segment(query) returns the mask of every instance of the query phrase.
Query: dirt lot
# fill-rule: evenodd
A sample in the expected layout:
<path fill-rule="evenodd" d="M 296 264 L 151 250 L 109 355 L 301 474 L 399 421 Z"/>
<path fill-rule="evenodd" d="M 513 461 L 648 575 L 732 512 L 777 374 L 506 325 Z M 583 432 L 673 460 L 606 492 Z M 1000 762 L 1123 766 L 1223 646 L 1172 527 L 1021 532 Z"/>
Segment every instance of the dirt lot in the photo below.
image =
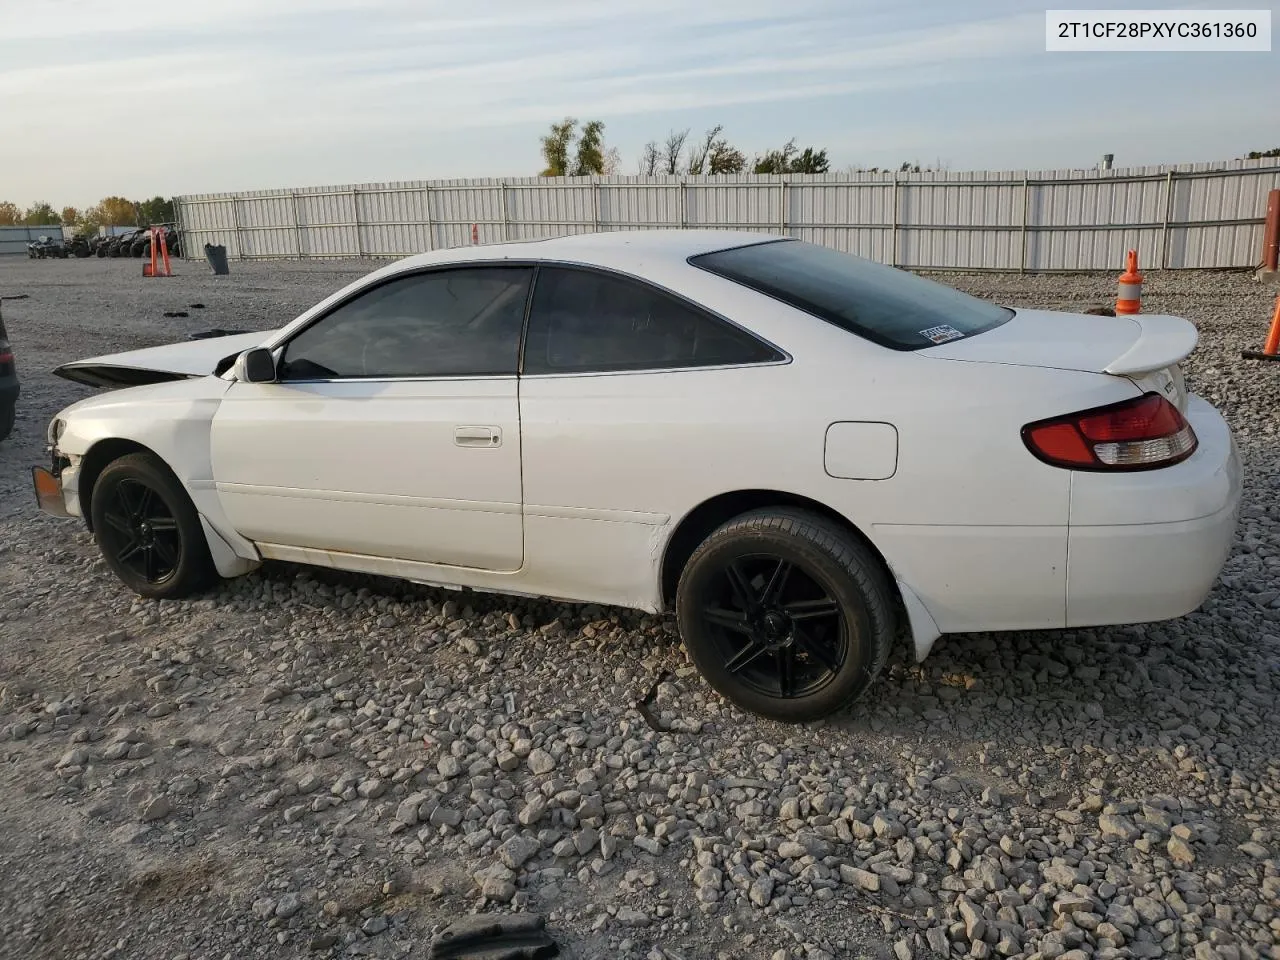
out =
<path fill-rule="evenodd" d="M 173 279 L 142 280 L 137 261 L 0 259 L 0 295 L 30 294 L 3 307 L 24 384 L 15 434 L 0 450 L 0 956 L 19 958 L 426 957 L 433 932 L 466 913 L 541 912 L 569 958 L 807 958 L 870 956 L 1280 958 L 1280 525 L 1280 369 L 1238 359 L 1264 337 L 1272 295 L 1240 274 L 1151 275 L 1144 308 L 1195 319 L 1203 339 L 1188 368 L 1191 387 L 1227 411 L 1247 463 L 1247 501 L 1233 556 L 1204 609 L 1177 622 L 1127 628 L 944 638 L 920 668 L 899 654 L 868 700 L 830 722 L 793 728 L 755 720 L 724 705 L 690 671 L 669 621 L 624 611 L 449 592 L 275 564 L 191 603 L 139 602 L 108 575 L 83 527 L 35 512 L 26 468 L 44 461 L 45 426 L 60 407 L 91 392 L 48 374 L 59 361 L 173 341 L 201 328 L 273 328 L 374 264 L 237 264 L 226 278 L 184 261 Z M 1114 275 L 1059 277 L 952 277 L 955 284 L 1018 306 L 1085 307 L 1114 297 Z M 656 693 L 657 732 L 635 705 L 666 674 Z"/>

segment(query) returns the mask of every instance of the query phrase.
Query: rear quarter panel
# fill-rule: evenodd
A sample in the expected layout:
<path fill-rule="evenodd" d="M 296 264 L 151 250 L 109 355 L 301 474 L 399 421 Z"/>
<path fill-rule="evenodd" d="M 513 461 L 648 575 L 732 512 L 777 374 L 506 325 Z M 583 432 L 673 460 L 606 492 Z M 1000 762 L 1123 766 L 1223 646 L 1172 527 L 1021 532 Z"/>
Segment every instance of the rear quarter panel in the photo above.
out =
<path fill-rule="evenodd" d="M 734 490 L 765 489 L 797 494 L 829 505 L 853 522 L 882 553 L 895 576 L 916 591 L 943 632 L 1062 626 L 1065 618 L 1066 544 L 1071 474 L 1036 461 L 1023 446 L 1019 430 L 1028 421 L 1133 395 L 1132 383 L 1092 374 L 940 359 L 882 348 L 801 312 L 689 266 L 689 275 L 668 275 L 666 284 L 752 330 L 790 354 L 789 363 L 739 368 L 611 375 L 526 377 L 520 383 L 527 547 L 530 566 L 596 581 L 602 594 L 647 582 L 656 603 L 661 554 L 680 520 L 705 500 Z M 888 479 L 854 480 L 832 477 L 823 466 L 828 425 L 838 421 L 892 424 L 897 435 L 897 467 Z M 590 556 L 568 559 L 574 544 L 588 545 Z M 606 519 L 611 512 L 636 514 L 632 520 Z M 878 463 L 869 465 L 867 476 L 883 476 Z M 877 443 L 867 456 L 883 458 Z"/>

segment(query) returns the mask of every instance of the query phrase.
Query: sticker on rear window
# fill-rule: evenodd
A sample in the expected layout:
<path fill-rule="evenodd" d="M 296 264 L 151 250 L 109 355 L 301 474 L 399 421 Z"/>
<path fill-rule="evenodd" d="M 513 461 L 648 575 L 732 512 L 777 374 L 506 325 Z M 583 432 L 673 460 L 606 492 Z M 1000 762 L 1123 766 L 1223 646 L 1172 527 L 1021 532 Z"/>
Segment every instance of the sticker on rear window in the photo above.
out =
<path fill-rule="evenodd" d="M 918 332 L 923 336 L 931 341 L 935 344 L 939 344 L 963 337 L 964 333 L 949 325 L 943 324 L 926 329 Z"/>

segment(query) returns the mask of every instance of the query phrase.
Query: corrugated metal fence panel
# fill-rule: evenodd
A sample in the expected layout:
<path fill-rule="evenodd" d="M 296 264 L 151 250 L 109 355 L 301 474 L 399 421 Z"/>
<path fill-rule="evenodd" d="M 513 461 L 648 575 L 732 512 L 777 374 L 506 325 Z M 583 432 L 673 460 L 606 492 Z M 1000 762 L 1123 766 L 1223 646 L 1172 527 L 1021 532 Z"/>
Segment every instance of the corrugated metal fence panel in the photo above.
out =
<path fill-rule="evenodd" d="M 199 256 L 204 242 L 225 244 L 231 257 L 397 257 L 427 250 L 471 244 L 473 228 L 481 243 L 532 239 L 601 230 L 656 229 L 685 226 L 784 234 L 884 262 L 929 269 L 1069 270 L 1120 269 L 1126 249 L 1137 247 L 1144 267 L 1247 267 L 1255 265 L 1267 192 L 1280 186 L 1280 166 L 1271 161 L 1226 162 L 1097 170 L 824 174 L 808 176 L 642 177 L 465 179 L 319 187 L 177 198 L 189 256 Z"/>
<path fill-rule="evenodd" d="M 57 225 L 35 226 L 6 226 L 0 227 L 0 255 L 9 254 L 18 254 L 27 255 L 27 245 L 41 236 L 47 236 L 53 239 L 65 239 L 62 227 Z"/>
<path fill-rule="evenodd" d="M 632 229 L 651 227 L 680 227 L 682 201 L 679 178 L 655 177 L 644 181 L 629 183 L 618 183 L 619 178 L 607 178 L 600 186 L 600 222 L 603 230 Z"/>

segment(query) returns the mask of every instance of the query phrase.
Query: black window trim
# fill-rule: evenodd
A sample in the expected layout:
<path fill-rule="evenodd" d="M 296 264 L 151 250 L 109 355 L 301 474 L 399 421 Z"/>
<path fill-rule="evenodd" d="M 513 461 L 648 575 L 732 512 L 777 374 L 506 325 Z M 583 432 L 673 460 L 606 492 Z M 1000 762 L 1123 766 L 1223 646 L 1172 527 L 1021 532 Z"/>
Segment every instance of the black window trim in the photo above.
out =
<path fill-rule="evenodd" d="M 762 367 L 789 364 L 794 360 L 788 351 L 752 330 L 701 303 L 650 279 L 616 268 L 565 260 L 542 259 L 538 263 L 526 308 L 525 323 L 522 331 L 520 351 L 520 379 L 542 379 L 584 377 L 644 375 Z M 533 302 L 542 267 L 573 270 L 596 273 L 634 283 L 661 297 L 674 301 L 680 306 L 712 322 L 728 326 L 772 351 L 776 356 L 765 360 L 718 364 L 710 363 L 690 364 L 667 367 L 642 367 L 617 370 L 581 370 L 535 373 L 526 373 L 524 369 L 525 352 Z"/>
<path fill-rule="evenodd" d="M 300 335 L 355 300 L 388 284 L 409 278 L 467 269 L 486 268 L 529 269 L 530 274 L 519 335 L 516 370 L 510 373 L 494 374 L 439 374 L 427 376 L 384 376 L 358 377 L 354 376 L 301 378 L 275 381 L 280 384 L 426 382 L 453 380 L 509 380 L 518 378 L 522 357 L 532 295 L 536 278 L 538 261 L 528 260 L 486 259 L 461 261 L 427 265 L 394 273 L 360 287 L 307 322 L 270 348 L 278 363 L 288 346 Z"/>
<path fill-rule="evenodd" d="M 727 247 L 701 251 L 686 258 L 688 265 L 730 283 L 737 285 L 810 316 L 870 343 L 901 353 L 913 353 L 925 350 L 938 344 L 905 345 L 866 329 L 852 329 L 815 310 L 808 308 L 792 299 L 774 293 L 746 280 L 728 276 L 695 261 L 700 258 L 754 246 L 801 241 L 794 237 L 776 237 L 756 243 L 735 244 Z M 992 304 L 1009 312 L 1006 320 L 1013 318 L 1014 310 L 1002 304 Z M 966 334 L 964 340 L 994 328 L 987 327 L 974 333 Z M 892 269 L 904 269 L 895 265 Z"/>
<path fill-rule="evenodd" d="M 389 283 L 407 278 L 462 269 L 489 268 L 526 268 L 532 271 L 525 302 L 518 346 L 516 372 L 509 374 L 443 374 L 428 376 L 343 377 L 278 380 L 280 384 L 421 382 L 452 380 L 494 380 L 632 375 L 688 372 L 784 365 L 794 362 L 790 352 L 752 330 L 689 297 L 644 277 L 615 268 L 569 260 L 524 258 L 511 260 L 506 258 L 453 261 L 427 265 L 394 273 L 359 288 L 314 317 L 270 348 L 278 361 L 290 343 L 305 331 L 356 299 Z M 727 325 L 773 351 L 776 355 L 774 359 L 726 364 L 694 364 L 671 367 L 650 367 L 622 370 L 572 371 L 525 374 L 524 363 L 533 298 L 537 288 L 540 270 L 543 266 L 599 273 L 636 283 L 659 295 L 674 300 L 683 307 L 712 321 Z"/>

